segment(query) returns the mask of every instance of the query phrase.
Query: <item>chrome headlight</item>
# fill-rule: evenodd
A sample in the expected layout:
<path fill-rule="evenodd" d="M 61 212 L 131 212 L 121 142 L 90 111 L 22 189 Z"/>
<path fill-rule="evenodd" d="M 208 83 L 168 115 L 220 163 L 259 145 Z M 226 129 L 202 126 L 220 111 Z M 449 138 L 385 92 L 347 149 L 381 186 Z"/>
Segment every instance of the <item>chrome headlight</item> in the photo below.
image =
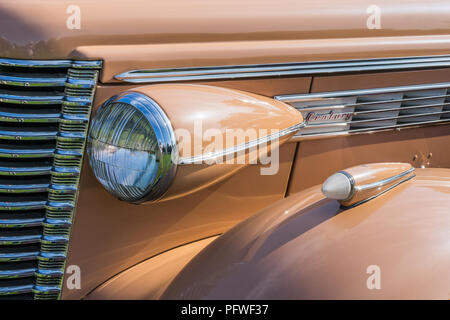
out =
<path fill-rule="evenodd" d="M 122 200 L 137 203 L 158 199 L 164 194 L 175 176 L 176 168 L 177 150 L 175 134 L 167 116 L 157 103 L 144 94 L 136 92 L 126 92 L 111 98 L 100 107 L 93 119 L 89 133 L 87 150 L 91 166 L 95 175 L 101 184 L 112 194 Z"/>

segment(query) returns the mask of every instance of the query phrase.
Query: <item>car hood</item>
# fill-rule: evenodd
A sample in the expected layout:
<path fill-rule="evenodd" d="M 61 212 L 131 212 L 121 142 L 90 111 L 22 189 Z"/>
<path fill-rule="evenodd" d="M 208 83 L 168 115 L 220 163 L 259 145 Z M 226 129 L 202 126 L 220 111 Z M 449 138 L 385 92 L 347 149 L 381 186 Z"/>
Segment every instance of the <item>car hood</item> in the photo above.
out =
<path fill-rule="evenodd" d="M 218 41 L 311 39 L 419 35 L 442 35 L 449 34 L 450 3 L 446 1 L 400 1 L 382 0 L 376 1 L 381 13 L 381 29 L 374 30 L 367 28 L 367 21 L 371 13 L 372 0 L 319 1 L 315 0 L 285 0 L 275 2 L 271 0 L 226 1 L 182 0 L 162 1 L 140 0 L 123 1 L 105 0 L 54 1 L 50 0 L 5 0 L 0 5 L 0 58 L 45 59 L 58 59 L 79 56 L 78 48 L 85 46 L 106 45 L 213 42 Z M 80 8 L 80 21 L 79 28 L 70 23 L 74 3 Z"/>
<path fill-rule="evenodd" d="M 372 200 L 348 210 L 342 210 L 337 201 L 326 199 L 321 195 L 318 186 L 291 196 L 275 204 L 240 224 L 213 242 L 191 261 L 174 280 L 163 295 L 163 299 L 399 299 L 447 299 L 450 288 L 450 237 L 450 169 L 417 169 L 417 177 Z"/>

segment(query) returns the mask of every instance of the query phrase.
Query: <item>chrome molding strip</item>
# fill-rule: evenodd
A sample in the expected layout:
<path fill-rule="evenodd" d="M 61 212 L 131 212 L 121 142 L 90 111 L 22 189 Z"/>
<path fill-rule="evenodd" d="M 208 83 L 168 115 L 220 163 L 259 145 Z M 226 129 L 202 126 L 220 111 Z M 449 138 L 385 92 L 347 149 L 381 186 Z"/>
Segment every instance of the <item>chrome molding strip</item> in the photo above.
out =
<path fill-rule="evenodd" d="M 416 122 L 387 126 L 382 126 L 367 128 L 357 129 L 353 129 L 350 131 L 346 131 L 330 132 L 313 134 L 301 135 L 292 136 L 291 141 L 300 141 L 318 139 L 323 138 L 327 138 L 357 134 L 370 134 L 378 132 L 385 130 L 399 130 L 403 128 L 409 128 L 420 127 L 428 125 L 434 125 L 445 124 L 450 122 L 450 118 L 448 119 Z"/>
<path fill-rule="evenodd" d="M 368 184 L 357 186 L 354 188 L 358 191 L 363 191 L 373 189 L 387 185 L 415 171 L 415 168 L 412 168 L 408 170 L 394 176 L 378 181 Z"/>
<path fill-rule="evenodd" d="M 66 79 L 65 77 L 61 78 L 34 77 L 27 77 L 19 76 L 4 74 L 0 74 L 0 83 L 13 86 L 34 87 L 57 87 L 64 86 Z"/>
<path fill-rule="evenodd" d="M 401 184 L 410 180 L 414 178 L 416 174 L 412 172 L 414 171 L 414 168 L 407 173 L 403 173 L 395 177 L 397 178 L 391 181 L 392 182 L 404 176 L 406 176 L 405 178 L 400 180 L 396 183 L 392 185 L 378 193 L 370 197 L 353 204 L 349 206 L 342 206 L 342 208 L 346 209 L 350 209 L 357 206 L 367 202 L 380 196 L 384 194 L 393 189 Z M 411 175 L 407 175 L 411 173 L 412 173 Z"/>
<path fill-rule="evenodd" d="M 16 286 L 4 287 L 0 287 L 0 296 L 3 295 L 14 295 L 32 292 L 33 288 L 33 285 L 24 285 L 20 286 Z"/>
<path fill-rule="evenodd" d="M 15 104 L 61 104 L 64 98 L 64 94 L 60 94 L 52 96 L 25 95 L 4 93 L 0 92 L 0 102 L 10 103 Z"/>
<path fill-rule="evenodd" d="M 180 158 L 178 161 L 178 165 L 199 164 L 211 161 L 229 155 L 249 150 L 258 146 L 264 144 L 268 143 L 283 137 L 299 130 L 305 126 L 304 122 L 300 123 L 264 137 L 256 139 L 246 143 L 219 151 L 204 154 L 187 158 Z"/>
<path fill-rule="evenodd" d="M 356 60 L 349 60 L 327 61 L 255 65 L 217 66 L 166 69 L 154 69 L 132 70 L 113 76 L 117 80 L 132 83 L 146 83 L 169 82 L 204 80 L 223 80 L 262 77 L 293 76 L 298 75 L 308 75 L 351 72 L 378 71 L 413 69 L 427 68 L 450 67 L 450 56 L 446 55 L 440 56 L 409 57 Z"/>
<path fill-rule="evenodd" d="M 346 126 L 352 124 L 379 122 L 390 120 L 401 119 L 406 119 L 418 117 L 430 116 L 437 115 L 450 114 L 450 111 L 442 111 L 444 112 L 421 113 L 399 116 L 368 119 L 350 121 L 346 122 L 338 123 L 314 124 L 310 124 L 307 128 L 322 128 L 342 126 Z M 374 130 L 378 127 L 370 127 L 372 128 L 352 129 L 348 132 L 355 132 L 367 130 Z M 411 123 L 407 123 L 396 125 L 395 127 L 405 126 L 410 125 L 415 123 L 413 122 Z M 450 121 L 450 119 L 444 119 L 442 120 L 435 120 L 438 121 Z M 388 126 L 380 126 L 380 128 L 386 128 L 390 126 Z M 426 121 L 423 123 L 429 123 L 434 121 Z M 320 135 L 315 133 L 314 133 L 314 135 Z M 384 112 L 388 110 L 383 110 Z"/>
<path fill-rule="evenodd" d="M 15 295 L 29 293 L 33 292 L 36 295 L 51 295 L 58 294 L 59 290 L 60 290 L 58 286 L 48 286 L 44 287 L 44 286 L 24 285 L 20 286 L 0 287 L 0 296 L 5 295 Z"/>
<path fill-rule="evenodd" d="M 334 91 L 319 93 L 304 94 L 282 95 L 275 96 L 274 99 L 287 103 L 299 102 L 311 100 L 315 99 L 338 98 L 352 96 L 364 95 L 373 94 L 383 94 L 403 92 L 417 91 L 435 89 L 441 89 L 450 87 L 450 82 L 443 83 L 423 84 L 418 85 L 402 86 L 391 87 L 377 88 L 356 90 Z M 432 97 L 428 97 L 425 99 L 429 99 Z M 380 101 L 375 104 L 381 103 Z"/>
<path fill-rule="evenodd" d="M 55 149 L 54 148 L 44 149 L 17 149 L 1 148 L 0 146 L 0 158 L 4 157 L 7 158 L 34 158 L 47 157 L 51 157 L 55 151 Z"/>
<path fill-rule="evenodd" d="M 50 174 L 50 170 L 53 168 L 50 165 L 48 166 L 25 167 L 0 167 L 0 176 L 4 175 L 5 176 L 9 176 L 13 175 L 18 176 L 26 176 L 41 175 L 45 175 Z"/>
<path fill-rule="evenodd" d="M 94 61 L 90 60 L 76 60 L 78 61 L 70 60 L 24 60 L 14 59 L 0 58 L 0 66 L 7 67 L 42 68 L 66 68 L 89 69 L 100 69 L 102 65 L 102 61 L 98 60 Z"/>

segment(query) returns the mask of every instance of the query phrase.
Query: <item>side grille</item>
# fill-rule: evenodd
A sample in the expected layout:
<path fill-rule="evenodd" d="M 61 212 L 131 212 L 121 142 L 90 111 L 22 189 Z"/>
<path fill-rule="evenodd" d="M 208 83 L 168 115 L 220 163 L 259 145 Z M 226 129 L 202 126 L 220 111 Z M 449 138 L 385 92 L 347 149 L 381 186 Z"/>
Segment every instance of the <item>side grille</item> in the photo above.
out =
<path fill-rule="evenodd" d="M 33 299 L 58 299 L 60 294 L 74 207 L 75 203 L 89 117 L 101 61 L 33 61 L 0 59 L 0 299 L 8 298 Z"/>
<path fill-rule="evenodd" d="M 420 85 L 344 91 L 298 95 L 277 96 L 275 98 L 291 105 L 301 112 L 306 122 L 306 126 L 298 132 L 296 136 L 307 137 L 325 136 L 364 132 L 377 130 L 450 122 L 450 83 L 437 83 Z"/>

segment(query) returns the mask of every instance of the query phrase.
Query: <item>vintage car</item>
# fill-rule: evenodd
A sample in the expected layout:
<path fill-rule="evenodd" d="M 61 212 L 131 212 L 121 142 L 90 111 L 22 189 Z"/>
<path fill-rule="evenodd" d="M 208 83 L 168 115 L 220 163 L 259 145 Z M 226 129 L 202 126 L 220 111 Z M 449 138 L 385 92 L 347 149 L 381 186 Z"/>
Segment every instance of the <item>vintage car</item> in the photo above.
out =
<path fill-rule="evenodd" d="M 122 1 L 100 0 L 54 1 L 0 0 L 0 299 L 449 299 L 450 289 L 450 5 L 448 0 L 309 1 L 223 0 Z"/>

